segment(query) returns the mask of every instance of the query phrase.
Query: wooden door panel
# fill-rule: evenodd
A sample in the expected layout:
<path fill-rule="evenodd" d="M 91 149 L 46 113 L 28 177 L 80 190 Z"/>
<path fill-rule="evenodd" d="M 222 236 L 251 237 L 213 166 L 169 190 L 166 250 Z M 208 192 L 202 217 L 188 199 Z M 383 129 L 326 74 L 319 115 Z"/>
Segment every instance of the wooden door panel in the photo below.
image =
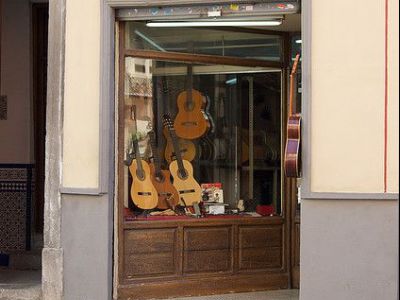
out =
<path fill-rule="evenodd" d="M 184 233 L 184 247 L 185 251 L 215 250 L 216 249 L 228 249 L 232 247 L 232 231 L 231 226 L 225 226 L 223 227 L 205 227 L 189 228 L 185 228 Z"/>
<path fill-rule="evenodd" d="M 164 276 L 176 274 L 179 270 L 178 262 L 176 258 L 177 254 L 176 248 L 177 240 L 177 228 L 169 228 L 167 229 L 148 229 L 126 230 L 124 236 L 124 278 L 127 279 L 148 277 L 157 276 Z"/>
<path fill-rule="evenodd" d="M 183 264 L 184 268 L 184 273 L 191 273 L 214 272 L 227 272 L 232 271 L 232 253 L 231 249 L 226 249 L 224 250 L 217 250 L 195 251 L 185 251 Z"/>
<path fill-rule="evenodd" d="M 273 268 L 283 268 L 283 255 L 282 251 L 283 239 L 283 229 L 282 225 L 270 225 L 268 226 L 243 226 L 239 227 L 239 253 L 238 264 L 239 270 L 253 270 Z"/>
<path fill-rule="evenodd" d="M 232 271 L 233 265 L 233 259 L 232 226 L 225 226 L 223 227 L 209 227 L 185 228 L 184 235 L 183 272 L 186 274 L 191 273 L 214 272 L 228 272 Z"/>

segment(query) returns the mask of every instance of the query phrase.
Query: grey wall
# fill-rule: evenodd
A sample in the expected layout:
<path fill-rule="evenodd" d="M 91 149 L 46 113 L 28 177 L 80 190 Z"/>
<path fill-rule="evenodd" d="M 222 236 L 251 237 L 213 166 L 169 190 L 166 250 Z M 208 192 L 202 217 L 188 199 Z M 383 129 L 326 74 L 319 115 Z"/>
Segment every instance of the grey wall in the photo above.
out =
<path fill-rule="evenodd" d="M 374 201 L 352 200 L 302 200 L 301 251 L 300 300 L 307 300 L 351 300 L 391 300 L 398 299 L 398 227 L 399 223 L 398 212 L 398 201 L 378 200 Z"/>
<path fill-rule="evenodd" d="M 112 282 L 112 220 L 111 209 L 112 201 L 107 194 L 99 196 L 75 195 L 62 195 L 62 225 L 61 227 L 62 245 L 64 256 L 64 300 L 111 300 Z"/>

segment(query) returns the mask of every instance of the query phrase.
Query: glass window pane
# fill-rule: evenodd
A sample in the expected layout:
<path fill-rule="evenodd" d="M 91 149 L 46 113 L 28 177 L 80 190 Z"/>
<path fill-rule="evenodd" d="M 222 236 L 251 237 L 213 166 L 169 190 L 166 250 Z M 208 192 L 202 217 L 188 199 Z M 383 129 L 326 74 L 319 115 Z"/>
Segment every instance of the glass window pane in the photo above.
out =
<path fill-rule="evenodd" d="M 164 129 L 162 116 L 168 112 L 173 120 L 190 107 L 187 97 L 183 106 L 178 107 L 177 99 L 184 93 L 195 90 L 199 92 L 203 103 L 202 114 L 209 124 L 209 128 L 199 138 L 185 139 L 178 135 L 184 159 L 190 160 L 194 170 L 194 177 L 199 184 L 212 183 L 222 183 L 224 203 L 229 204 L 228 209 L 236 209 L 239 199 L 243 200 L 247 212 L 255 211 L 257 205 L 270 206 L 274 214 L 281 214 L 281 72 L 258 68 L 220 65 L 191 64 L 129 57 L 125 58 L 125 129 L 124 134 L 125 152 L 129 154 L 130 138 L 139 131 L 141 157 L 150 162 L 156 155 L 162 159 L 162 168 L 167 169 L 172 156 L 166 153 L 166 147 L 170 140 Z M 131 176 L 126 168 L 125 181 L 125 206 L 136 210 L 130 198 Z M 149 130 L 154 130 L 156 137 L 156 149 L 151 149 L 148 134 Z M 136 122 L 133 113 L 133 107 L 136 107 Z"/>
<path fill-rule="evenodd" d="M 282 38 L 278 35 L 270 35 L 245 32 L 241 32 L 236 28 L 225 29 L 195 28 L 147 28 L 144 22 L 126 22 L 126 48 L 131 49 L 177 52 L 223 56 L 228 56 L 257 59 L 262 60 L 277 61 L 281 60 L 281 52 Z"/>

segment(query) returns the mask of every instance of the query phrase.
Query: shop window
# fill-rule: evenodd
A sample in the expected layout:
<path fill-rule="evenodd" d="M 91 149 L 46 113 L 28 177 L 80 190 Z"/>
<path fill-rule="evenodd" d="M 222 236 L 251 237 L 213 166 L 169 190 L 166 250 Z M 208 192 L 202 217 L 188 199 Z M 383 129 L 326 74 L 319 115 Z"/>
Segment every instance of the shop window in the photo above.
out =
<path fill-rule="evenodd" d="M 277 61 L 281 59 L 280 36 L 270 37 L 266 35 L 202 29 L 185 29 L 179 33 L 162 30 L 147 29 L 139 22 L 126 22 L 124 38 L 126 48 L 133 50 L 156 50 L 160 52 L 179 51 L 216 56 L 212 63 L 196 62 L 196 54 L 190 62 L 179 61 L 179 56 L 158 58 L 146 58 L 142 51 L 139 59 L 134 52 L 125 55 L 120 77 L 123 83 L 120 108 L 121 124 L 124 130 L 120 132 L 120 152 L 124 154 L 125 167 L 120 178 L 120 200 L 125 204 L 124 220 L 129 222 L 155 215 L 247 215 L 254 216 L 256 211 L 265 216 L 281 215 L 282 211 L 282 201 L 283 179 L 281 170 L 283 142 L 282 69 L 274 67 L 246 65 L 246 62 L 227 64 L 218 63 L 218 57 L 225 55 L 242 57 L 255 56 L 260 60 Z M 176 182 L 182 180 L 180 164 L 181 159 L 188 161 L 193 169 L 193 180 L 198 183 L 200 190 L 190 184 L 177 188 L 178 192 L 163 191 L 147 187 L 142 190 L 135 183 L 147 169 L 143 165 L 150 164 L 152 168 L 172 171 L 168 178 L 176 188 Z M 152 204 L 146 203 L 155 192 L 159 198 Z M 197 192 L 195 202 L 185 196 Z M 179 166 L 175 174 L 171 167 L 171 163 Z M 143 73 L 143 68 L 138 68 L 139 63 L 149 71 Z M 191 114 L 192 110 L 198 110 L 198 114 Z M 199 99 L 199 107 L 193 99 Z M 180 36 L 174 42 L 173 36 Z"/>

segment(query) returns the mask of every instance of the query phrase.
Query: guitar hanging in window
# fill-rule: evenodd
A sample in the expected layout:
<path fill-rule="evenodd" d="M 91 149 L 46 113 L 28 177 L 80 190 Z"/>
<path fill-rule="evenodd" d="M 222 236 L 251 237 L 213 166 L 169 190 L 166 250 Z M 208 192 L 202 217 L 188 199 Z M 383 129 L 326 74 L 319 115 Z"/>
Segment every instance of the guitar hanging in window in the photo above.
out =
<path fill-rule="evenodd" d="M 300 154 L 301 156 L 301 146 L 300 142 L 301 132 L 301 117 L 300 113 L 294 112 L 294 106 L 293 104 L 296 98 L 295 86 L 298 63 L 300 58 L 300 54 L 297 54 L 294 62 L 290 76 L 290 86 L 289 103 L 289 107 L 287 125 L 287 134 L 285 151 L 284 164 L 284 169 L 286 177 L 291 177 L 296 178 L 300 177 L 301 165 Z"/>

